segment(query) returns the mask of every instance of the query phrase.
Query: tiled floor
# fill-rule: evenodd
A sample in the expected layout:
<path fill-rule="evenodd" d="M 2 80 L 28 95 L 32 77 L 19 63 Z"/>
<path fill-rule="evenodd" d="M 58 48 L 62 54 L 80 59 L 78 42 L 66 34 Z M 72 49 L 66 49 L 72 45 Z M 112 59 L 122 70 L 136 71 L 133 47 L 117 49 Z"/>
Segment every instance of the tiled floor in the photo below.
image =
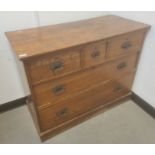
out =
<path fill-rule="evenodd" d="M 44 142 L 45 143 L 85 143 L 155 143 L 155 120 L 134 103 L 132 101 L 128 101 L 114 108 L 99 115 L 64 132 Z M 41 143 L 41 142 L 38 136 L 32 120 L 29 112 L 26 105 L 13 110 L 0 114 L 0 143 Z"/>

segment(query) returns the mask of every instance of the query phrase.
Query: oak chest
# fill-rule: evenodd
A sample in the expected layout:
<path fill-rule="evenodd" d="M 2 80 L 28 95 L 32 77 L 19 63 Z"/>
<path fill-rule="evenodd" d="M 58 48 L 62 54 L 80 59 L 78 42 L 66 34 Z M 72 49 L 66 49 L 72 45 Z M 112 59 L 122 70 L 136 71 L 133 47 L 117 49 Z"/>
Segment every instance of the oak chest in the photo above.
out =
<path fill-rule="evenodd" d="M 28 103 L 31 112 L 38 130 L 40 137 L 44 139 L 57 133 L 87 118 L 110 105 L 115 103 L 123 98 L 128 97 L 131 93 L 131 89 L 135 74 L 138 62 L 145 36 L 150 26 L 146 24 L 141 23 L 115 16 L 110 15 L 76 22 L 61 24 L 57 25 L 40 27 L 12 32 L 7 32 L 6 34 L 11 44 L 13 49 L 16 53 L 18 58 L 23 61 L 31 93 L 32 102 Z"/>

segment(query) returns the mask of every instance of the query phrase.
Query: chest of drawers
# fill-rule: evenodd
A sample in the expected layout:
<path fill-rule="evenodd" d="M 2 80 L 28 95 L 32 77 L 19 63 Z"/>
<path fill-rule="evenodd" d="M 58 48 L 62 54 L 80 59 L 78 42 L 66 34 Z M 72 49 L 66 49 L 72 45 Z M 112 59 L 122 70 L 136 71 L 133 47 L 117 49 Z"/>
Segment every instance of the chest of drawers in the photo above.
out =
<path fill-rule="evenodd" d="M 43 140 L 50 136 L 60 132 L 69 127 L 80 122 L 112 104 L 114 105 L 118 101 L 131 95 L 131 89 L 135 74 L 138 61 L 146 34 L 150 27 L 149 25 L 110 15 L 110 16 L 99 17 L 70 23 L 29 29 L 11 32 L 7 32 L 6 34 L 18 58 L 23 61 L 31 93 L 32 102 L 28 102 L 28 104 L 38 130 L 39 135 Z"/>

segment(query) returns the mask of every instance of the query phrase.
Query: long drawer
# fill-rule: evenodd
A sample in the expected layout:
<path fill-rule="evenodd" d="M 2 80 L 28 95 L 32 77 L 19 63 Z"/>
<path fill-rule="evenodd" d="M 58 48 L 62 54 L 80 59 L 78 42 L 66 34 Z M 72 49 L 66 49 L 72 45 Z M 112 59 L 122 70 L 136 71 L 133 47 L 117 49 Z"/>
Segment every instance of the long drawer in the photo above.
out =
<path fill-rule="evenodd" d="M 136 55 L 131 55 L 133 56 L 123 57 L 117 60 L 104 64 L 104 65 L 89 69 L 90 70 L 80 72 L 73 75 L 67 76 L 56 80 L 52 80 L 43 84 L 38 85 L 34 87 L 34 91 L 35 97 L 37 101 L 36 104 L 40 107 L 49 105 L 53 105 L 60 101 L 73 96 L 78 93 L 85 91 L 87 91 L 87 89 L 91 89 L 91 87 L 93 87 L 104 81 L 123 76 L 125 74 L 133 71 L 135 67 L 136 57 Z"/>
<path fill-rule="evenodd" d="M 108 82 L 103 83 L 96 87 L 82 94 L 59 103 L 56 105 L 43 109 L 39 111 L 39 115 L 41 127 L 42 132 L 43 131 L 59 125 L 69 120 L 73 119 L 73 118 L 91 110 L 97 107 L 105 104 L 111 101 L 128 93 L 131 87 L 133 79 L 133 74 L 130 74 L 123 78 L 119 79 L 112 80 Z"/>

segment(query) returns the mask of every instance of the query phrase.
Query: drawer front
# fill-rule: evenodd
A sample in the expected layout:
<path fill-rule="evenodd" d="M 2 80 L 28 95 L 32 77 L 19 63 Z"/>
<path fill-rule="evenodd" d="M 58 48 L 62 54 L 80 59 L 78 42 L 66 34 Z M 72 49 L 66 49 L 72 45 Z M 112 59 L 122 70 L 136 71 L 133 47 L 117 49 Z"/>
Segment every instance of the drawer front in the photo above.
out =
<path fill-rule="evenodd" d="M 36 101 L 37 106 L 44 106 L 53 105 L 60 101 L 60 100 L 64 100 L 65 98 L 72 97 L 72 96 L 87 90 L 102 82 L 113 78 L 114 77 L 119 77 L 124 75 L 125 74 L 133 71 L 135 67 L 136 55 L 132 55 L 134 56 L 126 57 L 122 57 L 121 59 L 110 62 L 105 64 L 101 66 L 77 73 L 73 75 L 67 76 L 60 79 L 54 80 L 52 80 L 43 84 L 38 85 L 34 87 L 34 92 L 36 97 L 37 103 Z"/>
<path fill-rule="evenodd" d="M 74 98 L 71 98 L 54 106 L 52 106 L 48 108 L 42 109 L 39 113 L 41 128 L 42 131 L 52 128 L 61 124 L 76 117 L 97 107 L 105 104 L 110 101 L 114 100 L 121 96 L 126 94 L 129 93 L 129 90 L 131 87 L 133 79 L 133 75 L 129 75 L 131 76 L 124 77 L 124 79 L 117 79 L 104 83 L 101 84 L 97 87 Z"/>
<path fill-rule="evenodd" d="M 31 79 L 34 84 L 38 82 L 44 81 L 48 79 L 52 79 L 68 73 L 76 71 L 80 69 L 80 52 L 73 49 L 72 51 L 68 51 L 63 53 L 52 55 L 43 56 L 36 59 L 35 58 L 31 60 L 28 64 L 28 68 L 29 70 Z"/>
<path fill-rule="evenodd" d="M 83 51 L 84 56 L 83 60 L 84 58 L 84 67 L 88 67 L 103 63 L 105 60 L 105 56 L 106 46 L 105 41 L 100 41 L 98 42 L 89 44 L 84 47 L 82 51 Z"/>
<path fill-rule="evenodd" d="M 112 38 L 112 39 L 108 41 L 108 48 L 106 56 L 111 58 L 113 57 L 117 57 L 117 56 L 129 54 L 131 52 L 138 52 L 141 48 L 144 35 L 144 33 L 142 32 L 134 32 L 136 33 L 131 33 L 123 35 L 118 37 Z"/>

